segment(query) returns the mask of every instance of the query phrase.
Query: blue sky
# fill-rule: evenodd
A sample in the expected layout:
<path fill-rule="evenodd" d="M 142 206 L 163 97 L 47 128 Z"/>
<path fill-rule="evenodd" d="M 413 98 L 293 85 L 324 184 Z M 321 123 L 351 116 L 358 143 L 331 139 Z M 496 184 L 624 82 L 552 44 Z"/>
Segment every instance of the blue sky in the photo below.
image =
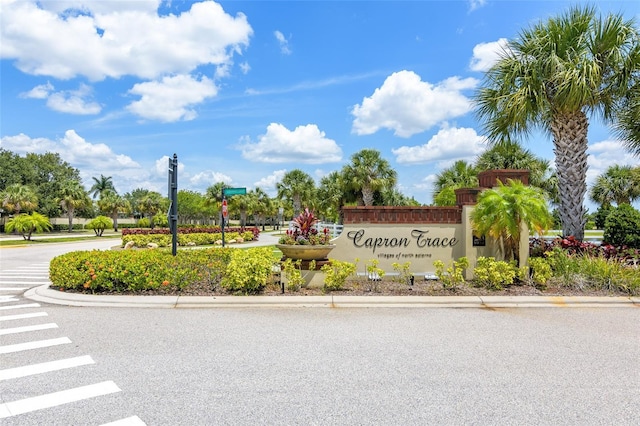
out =
<path fill-rule="evenodd" d="M 470 99 L 503 41 L 515 37 L 522 28 L 584 2 L 552 1 L 181 1 L 135 0 L 126 1 L 0 0 L 1 147 L 20 154 L 53 151 L 79 170 L 87 189 L 96 175 L 111 176 L 119 194 L 141 187 L 167 194 L 167 157 L 177 154 L 179 161 L 179 188 L 202 192 L 218 181 L 250 189 L 259 186 L 273 196 L 276 184 L 286 172 L 299 167 L 316 179 L 342 167 L 354 153 L 364 148 L 378 149 L 397 171 L 399 190 L 425 204 L 432 202 L 432 185 L 435 175 L 458 159 L 473 161 L 486 147 L 480 123 L 475 119 Z M 598 122 L 591 121 L 588 182 L 612 164 L 638 164 Z M 602 13 L 619 12 L 640 21 L 640 1 L 594 2 Z M 537 155 L 553 160 L 552 141 L 543 135 L 535 135 L 522 143 Z"/>

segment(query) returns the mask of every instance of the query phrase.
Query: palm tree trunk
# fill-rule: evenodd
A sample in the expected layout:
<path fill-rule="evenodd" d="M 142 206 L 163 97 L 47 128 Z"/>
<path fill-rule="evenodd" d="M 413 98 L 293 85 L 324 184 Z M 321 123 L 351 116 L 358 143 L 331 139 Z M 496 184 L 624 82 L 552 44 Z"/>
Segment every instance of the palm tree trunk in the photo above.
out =
<path fill-rule="evenodd" d="M 118 231 L 118 224 L 117 220 L 118 216 L 117 210 L 112 216 L 113 224 L 115 233 L 116 232 Z"/>
<path fill-rule="evenodd" d="M 552 117 L 551 128 L 554 139 L 554 149 L 560 199 L 560 217 L 564 236 L 572 236 L 581 241 L 584 236 L 584 229 L 586 222 L 586 210 L 583 203 L 587 189 L 586 185 L 587 157 L 586 151 L 588 146 L 587 136 L 588 128 L 588 121 L 584 112 L 557 113 Z"/>
<path fill-rule="evenodd" d="M 362 191 L 363 202 L 365 206 L 371 206 L 373 205 L 374 197 L 374 191 L 368 186 L 363 186 Z"/>
<path fill-rule="evenodd" d="M 67 215 L 68 213 L 68 232 L 71 233 L 72 231 L 73 225 L 74 209 L 71 207 L 69 207 L 68 210 Z"/>

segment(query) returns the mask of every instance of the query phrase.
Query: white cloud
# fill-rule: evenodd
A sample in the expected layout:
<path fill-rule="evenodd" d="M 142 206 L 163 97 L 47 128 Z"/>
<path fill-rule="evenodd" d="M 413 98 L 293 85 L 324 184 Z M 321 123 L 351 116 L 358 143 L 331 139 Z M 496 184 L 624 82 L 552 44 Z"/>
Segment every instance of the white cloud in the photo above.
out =
<path fill-rule="evenodd" d="M 233 181 L 231 177 L 222 173 L 211 171 L 210 170 L 201 172 L 191 177 L 189 181 L 192 185 L 199 186 L 208 187 L 216 183 L 223 182 L 230 185 Z"/>
<path fill-rule="evenodd" d="M 469 10 L 472 11 L 473 11 L 482 7 L 485 5 L 487 0 L 470 0 L 468 1 L 469 5 Z"/>
<path fill-rule="evenodd" d="M 164 155 L 160 159 L 156 160 L 155 165 L 155 171 L 158 176 L 165 177 L 168 181 L 169 156 Z M 183 162 L 178 161 L 178 177 L 180 178 L 184 172 L 185 167 Z"/>
<path fill-rule="evenodd" d="M 242 73 L 246 75 L 250 70 L 251 68 L 248 62 L 242 62 L 244 63 L 240 63 L 239 66 L 241 70 Z"/>
<path fill-rule="evenodd" d="M 500 56 L 508 47 L 508 42 L 506 38 L 501 38 L 495 42 L 481 43 L 476 45 L 473 49 L 473 55 L 469 66 L 472 71 L 486 72 L 496 63 Z"/>
<path fill-rule="evenodd" d="M 430 83 L 421 81 L 420 76 L 410 71 L 405 70 L 393 74 L 388 77 L 380 88 L 376 89 L 371 97 L 364 98 L 362 104 L 353 106 L 352 114 L 356 117 L 353 122 L 352 132 L 361 135 L 372 134 L 383 128 L 393 130 L 395 135 L 402 137 L 409 137 L 416 133 L 420 133 L 446 120 L 463 115 L 469 112 L 472 108 L 471 101 L 460 92 L 477 86 L 478 81 L 472 78 L 462 79 L 458 77 L 452 77 L 434 85 Z"/>
<path fill-rule="evenodd" d="M 281 170 L 277 170 L 268 176 L 263 178 L 258 181 L 254 183 L 255 187 L 259 187 L 269 193 L 273 193 L 276 188 L 276 184 L 282 180 L 287 171 L 285 168 Z"/>
<path fill-rule="evenodd" d="M 179 75 L 171 77 L 165 77 L 160 81 L 147 82 L 136 84 L 128 93 L 141 96 L 141 100 L 133 102 L 126 107 L 130 112 L 146 119 L 157 120 L 164 122 L 173 122 L 181 120 L 187 121 L 195 118 L 198 114 L 190 106 L 201 102 L 216 95 L 218 89 L 213 81 L 203 76 L 199 81 L 188 75 Z"/>
<path fill-rule="evenodd" d="M 14 136 L 5 136 L 0 139 L 0 147 L 19 154 L 24 154 L 31 153 L 42 154 L 48 152 L 56 152 L 57 145 L 55 142 L 45 138 L 32 138 L 22 133 Z"/>
<path fill-rule="evenodd" d="M 55 111 L 73 114 L 84 115 L 92 115 L 100 113 L 102 108 L 98 103 L 89 100 L 92 96 L 92 90 L 90 86 L 83 84 L 81 84 L 78 90 L 72 91 L 61 91 L 50 94 L 47 100 L 47 106 L 51 109 Z"/>
<path fill-rule="evenodd" d="M 422 164 L 437 161 L 439 167 L 443 167 L 457 160 L 464 160 L 473 161 L 475 157 L 484 151 L 486 147 L 486 138 L 477 134 L 474 129 L 468 128 L 454 128 L 444 127 L 425 144 L 417 146 L 403 146 L 397 149 L 392 149 L 392 153 L 396 156 L 396 161 L 401 164 Z"/>
<path fill-rule="evenodd" d="M 21 93 L 20 96 L 21 98 L 42 99 L 47 99 L 50 93 L 54 90 L 54 86 L 49 82 L 43 85 L 39 85 L 27 92 Z"/>
<path fill-rule="evenodd" d="M 289 47 L 289 40 L 284 36 L 282 32 L 281 32 L 277 30 L 275 32 L 274 30 L 274 35 L 279 43 L 280 45 L 280 49 L 282 54 L 286 55 L 290 55 L 292 52 L 290 48 Z"/>
<path fill-rule="evenodd" d="M 243 158 L 256 162 L 274 163 L 293 162 L 307 164 L 317 164 L 342 161 L 342 151 L 335 141 L 325 137 L 325 133 L 319 130 L 316 124 L 301 125 L 291 131 L 281 124 L 271 123 L 267 128 L 266 134 L 260 136 L 256 143 L 245 143 L 240 146 Z"/>
<path fill-rule="evenodd" d="M 63 91 L 54 92 L 55 88 L 52 84 L 48 83 L 47 84 L 39 85 L 27 92 L 21 93 L 20 97 L 24 98 L 39 99 L 47 99 L 46 105 L 51 109 L 58 112 L 81 115 L 92 115 L 100 113 L 102 107 L 97 103 L 91 100 L 93 93 L 92 87 L 82 83 L 77 90 Z"/>
<path fill-rule="evenodd" d="M 628 166 L 638 167 L 638 159 L 628 152 L 620 141 L 612 140 L 606 140 L 600 142 L 589 144 L 587 151 L 588 156 L 587 159 L 588 168 L 587 175 L 587 181 L 589 188 L 597 177 L 605 172 L 610 167 L 615 165 L 622 166 Z"/>
<path fill-rule="evenodd" d="M 234 53 L 240 53 L 248 44 L 253 31 L 244 15 L 240 13 L 234 17 L 225 13 L 221 5 L 212 1 L 194 2 L 190 10 L 177 15 L 172 14 L 161 16 L 157 13 L 159 1 L 38 1 L 4 0 L 0 17 L 0 58 L 15 60 L 16 67 L 26 73 L 66 79 L 83 76 L 95 81 L 108 77 L 117 78 L 128 75 L 151 79 L 170 74 L 188 73 L 203 65 L 210 65 L 224 67 L 231 63 Z M 82 10 L 82 13 L 64 13 L 70 7 Z"/>

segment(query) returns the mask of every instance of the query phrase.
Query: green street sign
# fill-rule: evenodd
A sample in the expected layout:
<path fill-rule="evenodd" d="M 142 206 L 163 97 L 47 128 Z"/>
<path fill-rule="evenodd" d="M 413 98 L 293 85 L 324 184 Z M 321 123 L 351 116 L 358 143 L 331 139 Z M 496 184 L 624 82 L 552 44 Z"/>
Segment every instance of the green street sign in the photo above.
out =
<path fill-rule="evenodd" d="M 246 195 L 246 188 L 224 188 L 222 193 L 226 196 L 241 195 Z"/>

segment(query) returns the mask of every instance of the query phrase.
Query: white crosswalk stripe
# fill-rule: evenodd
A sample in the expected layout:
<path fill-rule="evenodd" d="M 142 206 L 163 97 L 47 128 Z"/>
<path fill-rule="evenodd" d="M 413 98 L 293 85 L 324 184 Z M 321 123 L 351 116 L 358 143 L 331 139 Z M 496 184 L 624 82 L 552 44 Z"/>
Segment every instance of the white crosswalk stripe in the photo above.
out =
<path fill-rule="evenodd" d="M 108 380 L 82 386 L 59 390 L 54 392 L 11 401 L 4 400 L 0 405 L 0 420 L 15 417 L 19 419 L 20 415 L 86 400 L 90 400 L 122 391 L 115 382 Z M 52 322 L 44 322 L 37 324 L 32 323 L 40 318 L 49 316 L 43 311 L 28 312 L 33 308 L 40 308 L 39 303 L 24 303 L 25 299 L 17 295 L 0 295 L 0 322 L 4 327 L 0 329 L 0 336 L 14 335 L 21 340 L 29 337 L 30 332 L 49 333 L 53 330 L 59 329 L 58 325 Z M 72 374 L 82 368 L 96 363 L 89 354 L 75 357 L 52 360 L 0 369 L 0 382 L 5 382 L 9 387 L 12 380 L 33 377 L 43 374 L 50 374 L 60 371 L 65 371 L 65 375 Z M 42 340 L 42 335 L 38 334 L 39 338 L 19 343 L 0 345 L 0 365 L 6 365 L 3 356 L 7 356 L 25 351 L 49 351 L 43 353 L 50 354 L 59 351 L 56 347 L 73 343 L 68 337 L 56 337 Z M 104 425 L 127 426 L 143 426 L 147 425 L 138 416 L 132 416 L 110 422 Z M 3 311 L 11 311 L 11 315 L 3 315 Z M 12 313 L 25 308 L 26 312 Z"/>
<path fill-rule="evenodd" d="M 0 381 L 22 377 L 65 369 L 94 363 L 93 359 L 89 356 L 81 356 L 79 357 L 69 358 L 65 359 L 18 367 L 0 370 Z"/>
<path fill-rule="evenodd" d="M 100 383 L 69 389 L 57 392 L 5 403 L 0 405 L 0 418 L 5 418 L 34 411 L 91 398 L 122 391 L 113 381 L 106 381 Z"/>
<path fill-rule="evenodd" d="M 62 351 L 61 347 L 73 342 L 67 337 L 50 336 L 53 338 L 43 339 L 43 333 L 50 333 L 60 327 L 51 321 L 37 324 L 38 318 L 47 317 L 47 313 L 40 310 L 33 312 L 34 308 L 43 308 L 37 303 L 28 303 L 21 295 L 30 288 L 49 283 L 49 264 L 44 263 L 0 271 L 0 325 L 0 336 L 15 336 L 21 343 L 0 345 L 0 366 L 5 365 L 2 357 L 26 351 L 48 351 L 43 353 L 50 354 Z M 4 400 L 0 407 L 0 419 L 15 417 L 19 419 L 20 415 L 85 400 L 90 400 L 122 391 L 115 382 L 109 380 L 67 389 L 61 389 L 53 392 L 13 401 Z M 13 380 L 19 379 L 26 380 L 30 377 L 62 371 L 64 375 L 73 374 L 96 363 L 89 354 L 70 358 L 46 360 L 42 362 L 15 366 L 11 368 L 0 369 L 0 381 L 10 386 Z M 103 424 L 117 426 L 144 426 L 146 425 L 138 416 L 131 416 Z M 23 341 L 37 335 L 38 337 L 28 341 Z"/>
<path fill-rule="evenodd" d="M 24 266 L 11 269 L 7 269 L 0 271 L 0 292 L 3 294 L 18 295 L 33 287 L 44 285 L 49 283 L 49 267 L 48 263 L 41 263 L 28 266 Z"/>

